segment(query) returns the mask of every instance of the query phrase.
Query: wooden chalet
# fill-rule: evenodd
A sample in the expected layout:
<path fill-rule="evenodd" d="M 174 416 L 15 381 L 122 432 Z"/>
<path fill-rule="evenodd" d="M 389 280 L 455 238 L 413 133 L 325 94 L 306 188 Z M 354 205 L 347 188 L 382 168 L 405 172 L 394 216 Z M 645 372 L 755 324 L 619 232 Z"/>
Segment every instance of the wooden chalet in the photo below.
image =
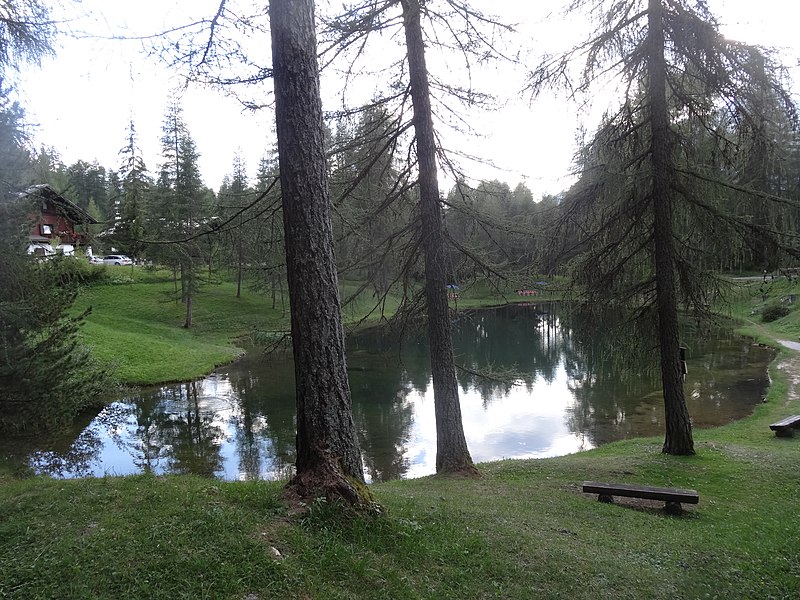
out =
<path fill-rule="evenodd" d="M 87 226 L 99 223 L 89 213 L 64 197 L 46 183 L 29 187 L 22 195 L 23 199 L 33 201 L 38 210 L 35 222 L 30 231 L 29 238 L 28 253 L 45 256 L 61 253 L 68 255 L 74 255 L 76 248 L 85 247 L 88 242 Z"/>

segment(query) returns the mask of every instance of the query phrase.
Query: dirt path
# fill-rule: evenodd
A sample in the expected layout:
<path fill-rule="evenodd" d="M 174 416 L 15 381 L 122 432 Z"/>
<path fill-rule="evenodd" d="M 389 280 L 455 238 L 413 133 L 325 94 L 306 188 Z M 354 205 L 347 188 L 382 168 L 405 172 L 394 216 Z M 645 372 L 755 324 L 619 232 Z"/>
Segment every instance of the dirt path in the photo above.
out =
<path fill-rule="evenodd" d="M 781 345 L 792 350 L 793 352 L 781 360 L 776 367 L 785 373 L 789 384 L 786 398 L 784 406 L 800 398 L 800 343 L 786 340 L 777 340 Z"/>

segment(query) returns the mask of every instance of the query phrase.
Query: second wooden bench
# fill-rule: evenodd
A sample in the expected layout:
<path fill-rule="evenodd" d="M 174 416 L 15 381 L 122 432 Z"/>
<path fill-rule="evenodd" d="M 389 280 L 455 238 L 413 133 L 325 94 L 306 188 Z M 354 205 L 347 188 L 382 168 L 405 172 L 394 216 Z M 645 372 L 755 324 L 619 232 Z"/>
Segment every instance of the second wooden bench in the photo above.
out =
<path fill-rule="evenodd" d="M 632 484 L 621 484 L 587 481 L 583 483 L 582 489 L 584 493 L 598 494 L 598 500 L 602 502 L 613 502 L 613 496 L 631 497 L 654 500 L 660 500 L 666 503 L 664 509 L 671 514 L 680 514 L 682 510 L 682 503 L 699 504 L 699 495 L 697 491 L 688 489 L 657 487 Z"/>
<path fill-rule="evenodd" d="M 800 427 L 800 415 L 792 415 L 778 422 L 774 423 L 769 426 L 771 430 L 775 431 L 777 437 L 793 437 L 793 429 Z"/>

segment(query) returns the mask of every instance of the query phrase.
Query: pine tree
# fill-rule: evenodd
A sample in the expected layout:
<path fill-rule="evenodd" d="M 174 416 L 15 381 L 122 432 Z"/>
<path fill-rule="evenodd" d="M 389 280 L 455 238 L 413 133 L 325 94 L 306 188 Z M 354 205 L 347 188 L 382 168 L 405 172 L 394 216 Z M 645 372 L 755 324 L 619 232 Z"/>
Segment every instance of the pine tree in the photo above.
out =
<path fill-rule="evenodd" d="M 463 427 L 454 362 L 454 356 L 447 293 L 447 274 L 445 263 L 443 216 L 440 202 L 436 162 L 436 144 L 431 111 L 430 96 L 421 23 L 421 8 L 418 0 L 401 0 L 405 33 L 416 138 L 416 149 L 419 168 L 420 206 L 425 264 L 425 291 L 437 430 L 437 451 L 436 466 L 437 472 L 456 473 L 477 473 L 468 449 Z"/>
<path fill-rule="evenodd" d="M 273 0 L 269 6 L 273 53 L 276 117 L 291 315 L 292 340 L 296 374 L 297 420 L 297 451 L 296 474 L 288 488 L 302 499 L 325 497 L 340 498 L 353 505 L 362 505 L 372 498 L 365 486 L 361 456 L 354 423 L 344 350 L 344 339 L 331 225 L 327 168 L 317 58 L 313 0 Z"/>
<path fill-rule="evenodd" d="M 135 259 L 140 257 L 145 248 L 146 226 L 146 208 L 151 185 L 146 166 L 140 152 L 134 121 L 130 120 L 126 144 L 120 151 L 121 162 L 120 173 L 122 178 L 121 185 L 121 193 L 115 205 L 113 235 L 115 244 L 119 245 L 125 253 Z"/>
<path fill-rule="evenodd" d="M 173 101 L 168 108 L 162 129 L 162 164 L 156 186 L 156 193 L 150 199 L 157 204 L 150 209 L 151 223 L 159 225 L 153 230 L 161 232 L 160 237 L 171 246 L 161 252 L 161 257 L 171 261 L 174 269 L 180 272 L 180 298 L 186 307 L 184 327 L 189 328 L 193 325 L 193 305 L 198 285 L 197 271 L 202 259 L 201 249 L 195 238 L 200 228 L 200 220 L 205 216 L 203 204 L 208 194 L 203 185 L 198 165 L 199 154 L 182 116 L 182 111 L 177 101 Z"/>
<path fill-rule="evenodd" d="M 714 278 L 696 260 L 698 241 L 755 230 L 749 222 L 719 210 L 709 189 L 730 188 L 729 175 L 716 158 L 731 168 L 727 127 L 719 128 L 721 107 L 724 121 L 750 123 L 756 132 L 761 115 L 753 103 L 752 89 L 769 89 L 791 115 L 795 113 L 788 95 L 781 89 L 776 66 L 770 64 L 762 50 L 724 39 L 703 0 L 578 0 L 572 8 L 590 7 L 599 18 L 599 30 L 588 40 L 562 55 L 546 59 L 531 75 L 531 87 L 537 92 L 547 86 L 565 84 L 578 93 L 591 91 L 596 81 L 618 76 L 624 98 L 609 112 L 583 155 L 584 176 L 563 209 L 562 230 L 567 252 L 575 259 L 573 273 L 600 307 L 616 302 L 656 325 L 666 419 L 665 454 L 694 454 L 692 431 L 684 396 L 678 322 L 679 302 L 701 314 L 706 313 Z M 705 163 L 692 156 L 699 138 L 709 145 Z M 576 82 L 569 77 L 573 62 L 583 67 Z"/>

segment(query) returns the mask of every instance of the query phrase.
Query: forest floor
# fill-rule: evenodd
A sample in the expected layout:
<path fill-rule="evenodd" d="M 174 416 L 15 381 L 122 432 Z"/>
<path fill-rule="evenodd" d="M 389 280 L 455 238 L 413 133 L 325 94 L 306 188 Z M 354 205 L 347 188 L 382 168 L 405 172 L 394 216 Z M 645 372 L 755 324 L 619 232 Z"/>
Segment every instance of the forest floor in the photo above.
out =
<path fill-rule="evenodd" d="M 676 457 L 662 454 L 660 438 L 630 440 L 559 458 L 503 461 L 479 465 L 483 478 L 475 480 L 430 477 L 371 485 L 382 511 L 357 517 L 318 499 L 303 516 L 291 516 L 281 502 L 282 482 L 224 482 L 187 476 L 108 477 L 66 481 L 41 478 L 18 479 L 0 469 L 0 598 L 215 598 L 240 600 L 293 599 L 553 599 L 800 598 L 800 521 L 796 518 L 800 486 L 800 437 L 777 438 L 767 425 L 790 414 L 800 414 L 800 354 L 783 347 L 770 368 L 772 383 L 766 401 L 757 405 L 752 416 L 718 428 L 695 431 L 696 456 Z M 679 516 L 667 515 L 657 501 L 601 503 L 580 491 L 583 480 L 611 481 L 696 489 L 701 500 Z M 798 339 L 795 313 L 769 325 L 751 321 L 747 327 L 763 343 Z M 737 310 L 750 313 L 744 301 Z"/>

